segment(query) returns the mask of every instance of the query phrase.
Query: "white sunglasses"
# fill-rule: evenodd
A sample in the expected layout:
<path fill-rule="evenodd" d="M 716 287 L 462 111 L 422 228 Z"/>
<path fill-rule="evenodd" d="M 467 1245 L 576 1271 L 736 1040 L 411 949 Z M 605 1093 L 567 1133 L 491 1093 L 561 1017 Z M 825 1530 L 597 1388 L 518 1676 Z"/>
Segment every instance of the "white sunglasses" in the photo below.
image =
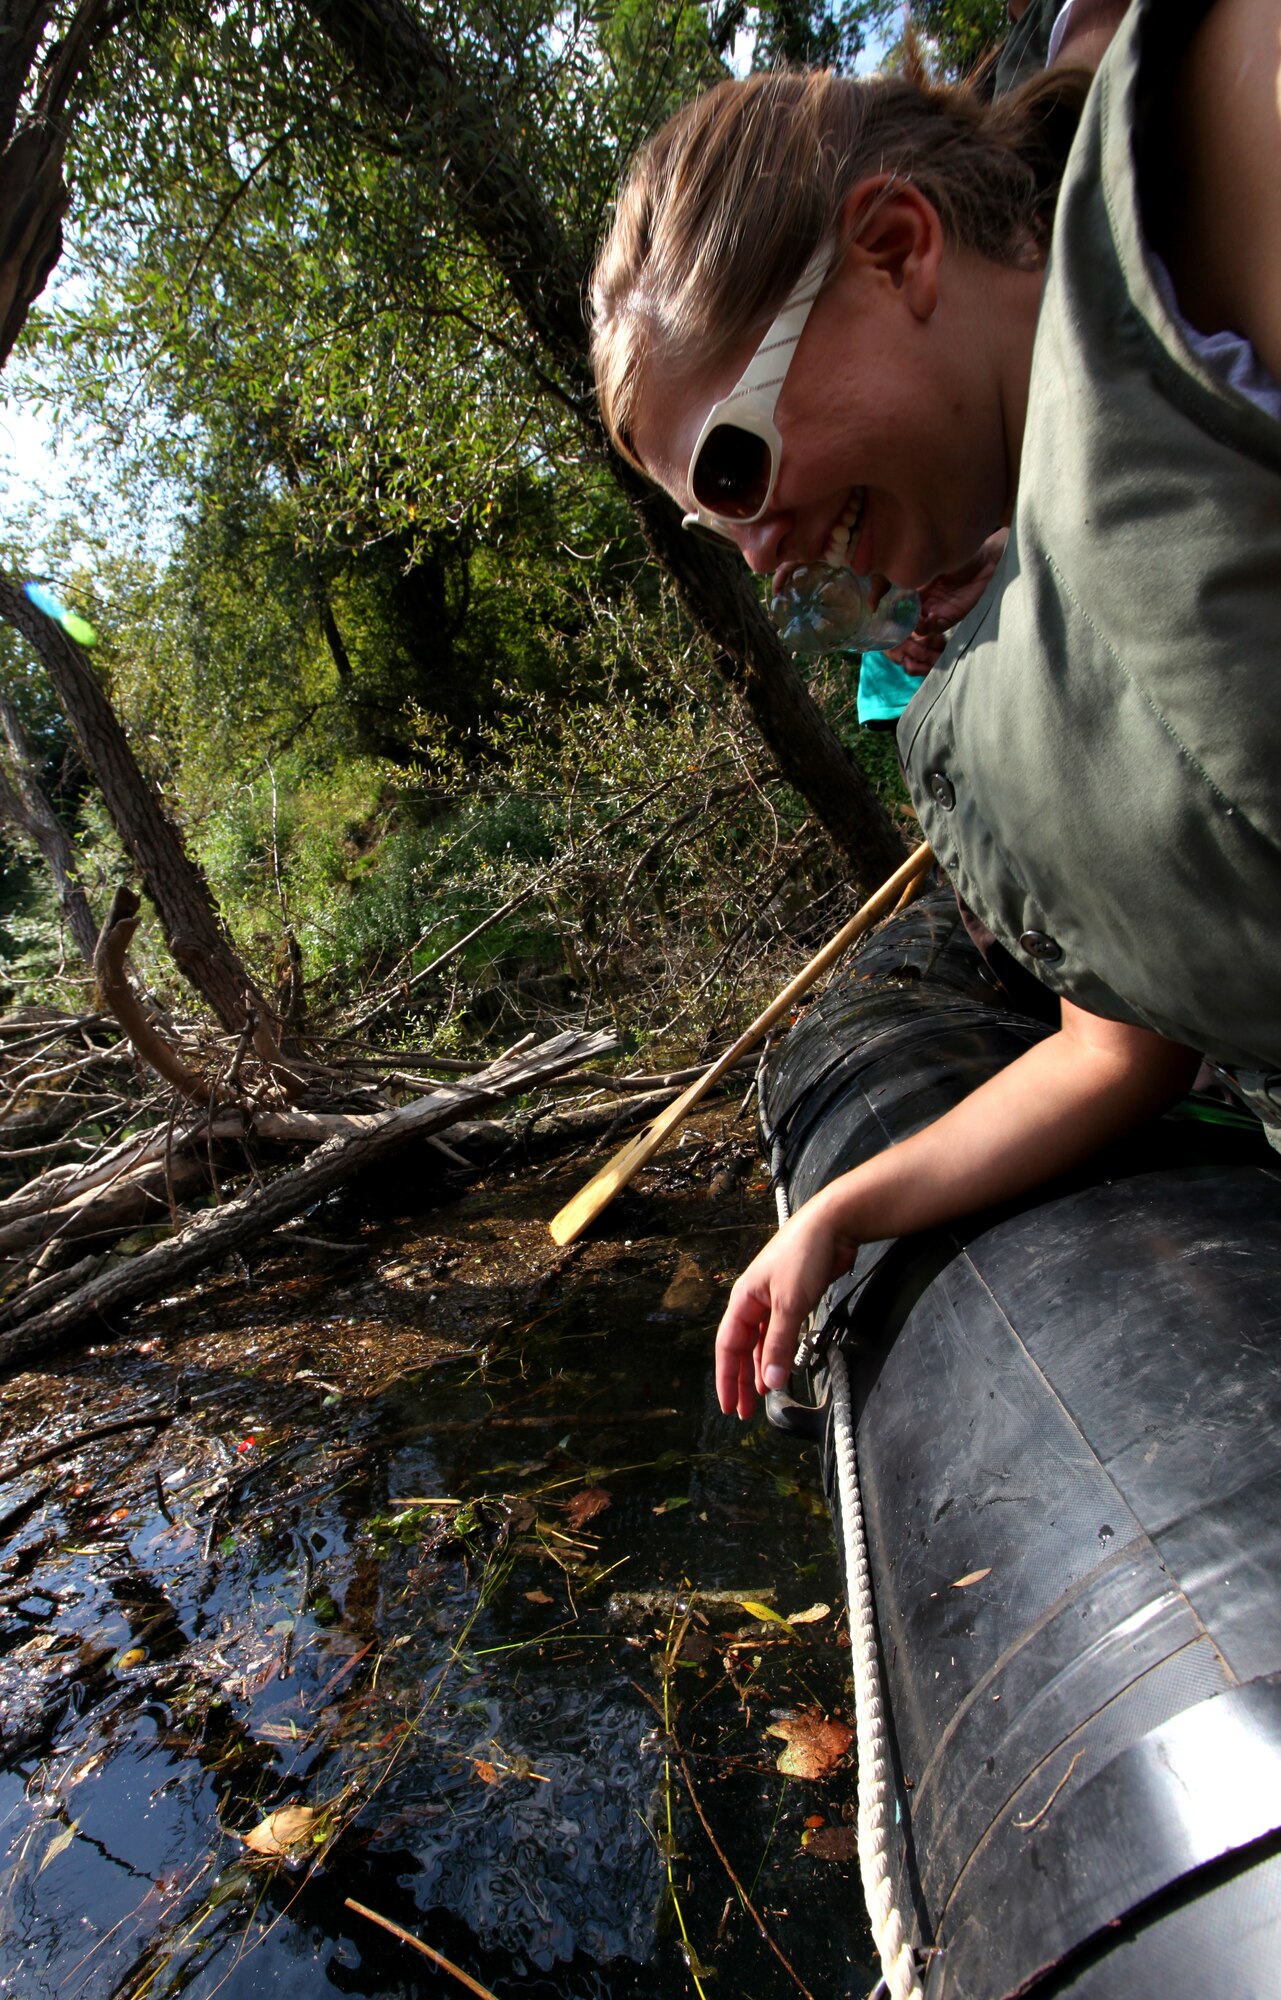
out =
<path fill-rule="evenodd" d="M 816 251 L 734 388 L 712 406 L 700 430 L 687 471 L 687 495 L 691 506 L 682 523 L 688 529 L 700 529 L 726 540 L 720 524 L 747 525 L 759 520 L 768 509 L 776 485 L 783 443 L 774 421 L 775 408 L 798 344 L 831 264 L 832 242 L 828 238 Z"/>

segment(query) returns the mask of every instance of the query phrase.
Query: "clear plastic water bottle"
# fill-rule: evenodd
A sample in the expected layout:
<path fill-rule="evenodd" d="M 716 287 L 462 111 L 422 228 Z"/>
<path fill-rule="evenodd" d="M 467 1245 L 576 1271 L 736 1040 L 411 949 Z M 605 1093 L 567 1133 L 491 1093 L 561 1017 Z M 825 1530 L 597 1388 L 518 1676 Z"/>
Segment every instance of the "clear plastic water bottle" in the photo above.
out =
<path fill-rule="evenodd" d="M 871 581 L 846 569 L 814 564 L 799 566 L 789 577 L 785 589 L 771 598 L 770 616 L 784 644 L 797 654 L 854 653 L 891 648 L 901 644 L 916 627 L 921 607 L 916 593 L 891 586 L 876 600 Z"/>

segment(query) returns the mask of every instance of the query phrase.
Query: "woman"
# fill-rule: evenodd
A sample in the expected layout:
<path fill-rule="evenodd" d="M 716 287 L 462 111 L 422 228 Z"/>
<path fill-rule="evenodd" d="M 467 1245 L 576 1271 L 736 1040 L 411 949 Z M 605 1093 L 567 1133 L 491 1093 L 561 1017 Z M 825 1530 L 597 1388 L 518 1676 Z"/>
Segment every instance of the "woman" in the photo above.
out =
<path fill-rule="evenodd" d="M 904 716 L 899 741 L 924 829 L 968 906 L 1061 999 L 1062 1028 L 933 1126 L 821 1191 L 737 1281 L 717 1341 L 721 1405 L 750 1416 L 757 1392 L 785 1381 L 802 1321 L 863 1241 L 903 1234 L 1011 1196 L 1070 1166 L 1184 1093 L 1203 1051 L 1227 1066 L 1274 1128 L 1281 1123 L 1281 784 L 1277 597 L 1281 566 L 1281 17 L 1276 0 L 1137 0 L 1090 90 L 1059 186 L 1065 122 L 1075 117 L 1085 79 L 1052 73 L 993 107 L 898 80 L 763 78 L 723 87 L 673 119 L 638 162 L 595 275 L 596 365 L 605 416 L 622 447 L 701 523 L 729 536 L 756 570 L 827 559 L 919 588 L 973 560 L 987 536 L 1011 527 L 996 579 Z"/>

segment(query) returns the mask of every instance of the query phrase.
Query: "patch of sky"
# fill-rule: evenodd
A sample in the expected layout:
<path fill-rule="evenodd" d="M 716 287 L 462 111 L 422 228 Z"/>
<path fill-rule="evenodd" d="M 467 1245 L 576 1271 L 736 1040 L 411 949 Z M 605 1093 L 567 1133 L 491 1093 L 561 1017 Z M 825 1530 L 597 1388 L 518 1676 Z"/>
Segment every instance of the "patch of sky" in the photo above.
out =
<path fill-rule="evenodd" d="M 180 495 L 176 484 L 159 478 L 147 486 L 133 481 L 127 507 L 122 498 L 119 454 L 107 430 L 88 416 L 66 409 L 36 372 L 31 356 L 19 345 L 0 379 L 0 528 L 9 562 L 22 562 L 32 574 L 53 581 L 69 567 L 92 567 L 94 551 L 108 545 L 151 559 L 161 559 L 171 546 L 179 521 Z M 90 298 L 85 278 L 70 258 L 58 268 L 37 305 L 37 311 L 69 313 L 85 309 Z M 148 407 L 141 377 L 135 387 L 132 443 L 136 447 L 157 417 Z"/>

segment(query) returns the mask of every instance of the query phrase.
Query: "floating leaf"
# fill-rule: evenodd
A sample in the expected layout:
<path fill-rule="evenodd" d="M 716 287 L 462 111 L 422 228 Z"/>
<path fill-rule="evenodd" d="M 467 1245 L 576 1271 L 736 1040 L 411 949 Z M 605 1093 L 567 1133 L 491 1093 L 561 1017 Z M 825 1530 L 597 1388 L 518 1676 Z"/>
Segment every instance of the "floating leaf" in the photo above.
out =
<path fill-rule="evenodd" d="M 815 1623 L 829 1616 L 831 1608 L 828 1604 L 819 1602 L 806 1609 L 790 1615 L 786 1622 L 793 1626 Z"/>
<path fill-rule="evenodd" d="M 660 1515 L 675 1511 L 690 1504 L 690 1496 L 672 1496 L 659 1503 L 651 1511 L 656 1515 Z"/>
<path fill-rule="evenodd" d="M 536 1604 L 549 1605 L 554 1602 L 553 1598 L 547 1593 L 541 1590 L 536 1589 L 523 1593 L 526 1601 Z"/>
<path fill-rule="evenodd" d="M 37 1874 L 43 1873 L 44 1869 L 72 1844 L 81 1822 L 77 1820 L 65 1825 L 55 1834 L 41 1861 Z"/>
<path fill-rule="evenodd" d="M 841 1861 L 857 1860 L 858 1854 L 858 1841 L 856 1828 L 849 1826 L 827 1826 L 809 1834 L 803 1843 L 808 1854 L 824 1860 Z"/>
<path fill-rule="evenodd" d="M 566 1505 L 566 1512 L 571 1526 L 577 1530 L 611 1505 L 611 1497 L 607 1490 L 598 1486 L 588 1486 L 572 1496 Z"/>
<path fill-rule="evenodd" d="M 766 1733 L 782 1739 L 786 1746 L 777 1759 L 777 1770 L 786 1775 L 809 1779 L 822 1778 L 842 1758 L 854 1740 L 852 1731 L 841 1721 L 824 1718 L 818 1710 L 807 1710 L 779 1717 L 767 1725 Z"/>
<path fill-rule="evenodd" d="M 741 1607 L 752 1617 L 762 1622 L 772 1623 L 781 1627 L 785 1630 L 789 1629 L 789 1621 L 767 1605 L 758 1600 L 740 1599 Z"/>
<path fill-rule="evenodd" d="M 963 1589 L 981 1581 L 991 1574 L 991 1565 L 969 1573 L 953 1581 L 950 1587 L 956 1589 Z"/>
<path fill-rule="evenodd" d="M 244 1838 L 245 1845 L 255 1853 L 271 1859 L 286 1857 L 295 1846 L 310 1837 L 318 1814 L 307 1805 L 295 1805 L 276 1809 Z"/>
<path fill-rule="evenodd" d="M 492 1762 L 478 1758 L 472 1758 L 477 1777 L 484 1783 L 492 1786 L 497 1785 L 500 1781 L 498 1770 Z"/>

